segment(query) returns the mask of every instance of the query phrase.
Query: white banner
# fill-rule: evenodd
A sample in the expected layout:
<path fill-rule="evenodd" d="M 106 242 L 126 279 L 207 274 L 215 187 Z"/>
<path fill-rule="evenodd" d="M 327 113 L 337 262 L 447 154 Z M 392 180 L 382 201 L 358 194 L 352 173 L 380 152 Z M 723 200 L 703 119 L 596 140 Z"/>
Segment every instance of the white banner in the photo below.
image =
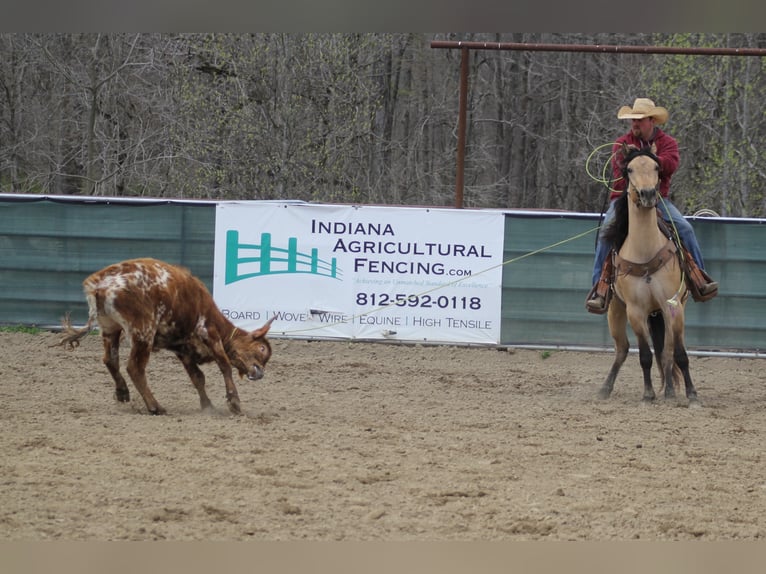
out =
<path fill-rule="evenodd" d="M 252 330 L 276 315 L 271 331 L 273 335 L 304 338 L 388 339 L 415 342 L 499 343 L 504 219 L 502 212 L 446 209 L 318 205 L 294 203 L 230 203 L 218 203 L 216 214 L 214 283 L 214 298 L 225 315 L 238 326 Z"/>

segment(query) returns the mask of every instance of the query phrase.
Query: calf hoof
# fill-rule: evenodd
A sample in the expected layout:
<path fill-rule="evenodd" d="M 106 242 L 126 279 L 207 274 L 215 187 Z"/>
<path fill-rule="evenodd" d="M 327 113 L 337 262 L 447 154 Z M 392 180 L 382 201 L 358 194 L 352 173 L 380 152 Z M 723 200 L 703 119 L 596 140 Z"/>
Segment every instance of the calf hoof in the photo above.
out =
<path fill-rule="evenodd" d="M 240 402 L 238 397 L 232 397 L 228 399 L 228 406 L 231 413 L 238 415 L 243 414 L 241 413 Z"/>
<path fill-rule="evenodd" d="M 115 397 L 117 401 L 122 402 L 130 402 L 130 393 L 128 389 L 116 389 L 115 393 Z"/>
<path fill-rule="evenodd" d="M 158 405 L 153 409 L 149 408 L 148 410 L 151 415 L 157 416 L 162 415 L 166 415 L 167 413 L 165 409 L 159 405 Z"/>

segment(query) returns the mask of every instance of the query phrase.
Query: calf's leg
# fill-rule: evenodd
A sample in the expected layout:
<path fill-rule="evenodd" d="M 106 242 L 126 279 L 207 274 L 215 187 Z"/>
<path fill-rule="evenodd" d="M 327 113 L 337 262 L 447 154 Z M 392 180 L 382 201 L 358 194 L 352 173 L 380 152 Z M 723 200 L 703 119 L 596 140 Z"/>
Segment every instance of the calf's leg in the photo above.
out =
<path fill-rule="evenodd" d="M 143 398 L 149 412 L 154 415 L 166 414 L 165 409 L 161 407 L 154 397 L 149 388 L 146 379 L 145 371 L 149 358 L 151 350 L 150 343 L 138 340 L 134 337 L 132 341 L 132 346 L 127 366 L 128 373 L 136 388 Z"/>
<path fill-rule="evenodd" d="M 232 367 L 223 344 L 220 339 L 214 342 L 211 342 L 210 347 L 214 357 L 215 361 L 219 368 L 223 376 L 225 384 L 227 401 L 229 409 L 233 414 L 241 414 L 241 408 L 237 390 L 232 377 Z"/>
<path fill-rule="evenodd" d="M 230 367 L 228 373 L 224 373 L 224 377 L 227 390 L 227 401 L 230 412 L 237 415 L 242 414 L 241 411 L 240 401 L 237 390 L 233 382 Z"/>
<path fill-rule="evenodd" d="M 117 331 L 110 333 L 103 333 L 102 338 L 104 349 L 104 353 L 103 362 L 107 368 L 115 382 L 115 395 L 117 401 L 124 402 L 129 402 L 130 398 L 130 393 L 126 382 L 120 371 L 119 364 L 119 344 L 122 331 Z"/>
<path fill-rule="evenodd" d="M 202 410 L 213 409 L 212 404 L 205 391 L 205 377 L 203 373 L 196 363 L 195 363 L 188 357 L 177 355 L 184 366 L 199 395 L 201 408 Z"/>

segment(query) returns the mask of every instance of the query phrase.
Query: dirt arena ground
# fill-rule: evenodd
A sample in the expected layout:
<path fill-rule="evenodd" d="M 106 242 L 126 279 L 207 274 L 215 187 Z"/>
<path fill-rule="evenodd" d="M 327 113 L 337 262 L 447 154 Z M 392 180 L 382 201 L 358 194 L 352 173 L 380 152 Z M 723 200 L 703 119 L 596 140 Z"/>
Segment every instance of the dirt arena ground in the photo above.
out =
<path fill-rule="evenodd" d="M 766 537 L 766 390 L 763 359 L 692 357 L 692 373 L 704 407 L 687 409 L 684 400 L 641 405 L 642 382 L 637 356 L 630 355 L 609 401 L 595 399 L 611 362 L 611 353 L 553 352 L 272 339 L 274 354 L 263 381 L 237 383 L 245 415 L 232 417 L 226 409 L 222 379 L 214 367 L 204 369 L 217 413 L 201 413 L 196 393 L 176 359 L 166 351 L 152 355 L 149 383 L 168 416 L 150 417 L 133 387 L 131 404 L 115 403 L 111 379 L 101 361 L 100 336 L 90 335 L 77 351 L 49 347 L 60 339 L 56 333 L 0 333 L 0 540 L 289 540 L 347 541 L 460 540 L 759 540 Z"/>

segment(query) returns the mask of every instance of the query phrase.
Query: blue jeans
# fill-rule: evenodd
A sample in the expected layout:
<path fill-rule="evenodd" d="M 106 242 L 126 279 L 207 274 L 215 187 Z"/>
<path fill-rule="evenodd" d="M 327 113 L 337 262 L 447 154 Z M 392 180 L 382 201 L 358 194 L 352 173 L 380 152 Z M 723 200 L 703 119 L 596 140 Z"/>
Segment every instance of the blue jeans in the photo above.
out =
<path fill-rule="evenodd" d="M 700 269 L 704 269 L 704 263 L 701 251 L 693 228 L 676 207 L 665 197 L 658 205 L 665 221 L 670 223 L 671 219 L 676 228 L 681 239 Z M 602 240 L 600 231 L 596 249 L 592 280 L 594 286 L 600 277 L 604 262 L 612 246 Z M 601 229 L 605 228 L 614 216 L 614 201 L 612 201 L 605 214 Z"/>

